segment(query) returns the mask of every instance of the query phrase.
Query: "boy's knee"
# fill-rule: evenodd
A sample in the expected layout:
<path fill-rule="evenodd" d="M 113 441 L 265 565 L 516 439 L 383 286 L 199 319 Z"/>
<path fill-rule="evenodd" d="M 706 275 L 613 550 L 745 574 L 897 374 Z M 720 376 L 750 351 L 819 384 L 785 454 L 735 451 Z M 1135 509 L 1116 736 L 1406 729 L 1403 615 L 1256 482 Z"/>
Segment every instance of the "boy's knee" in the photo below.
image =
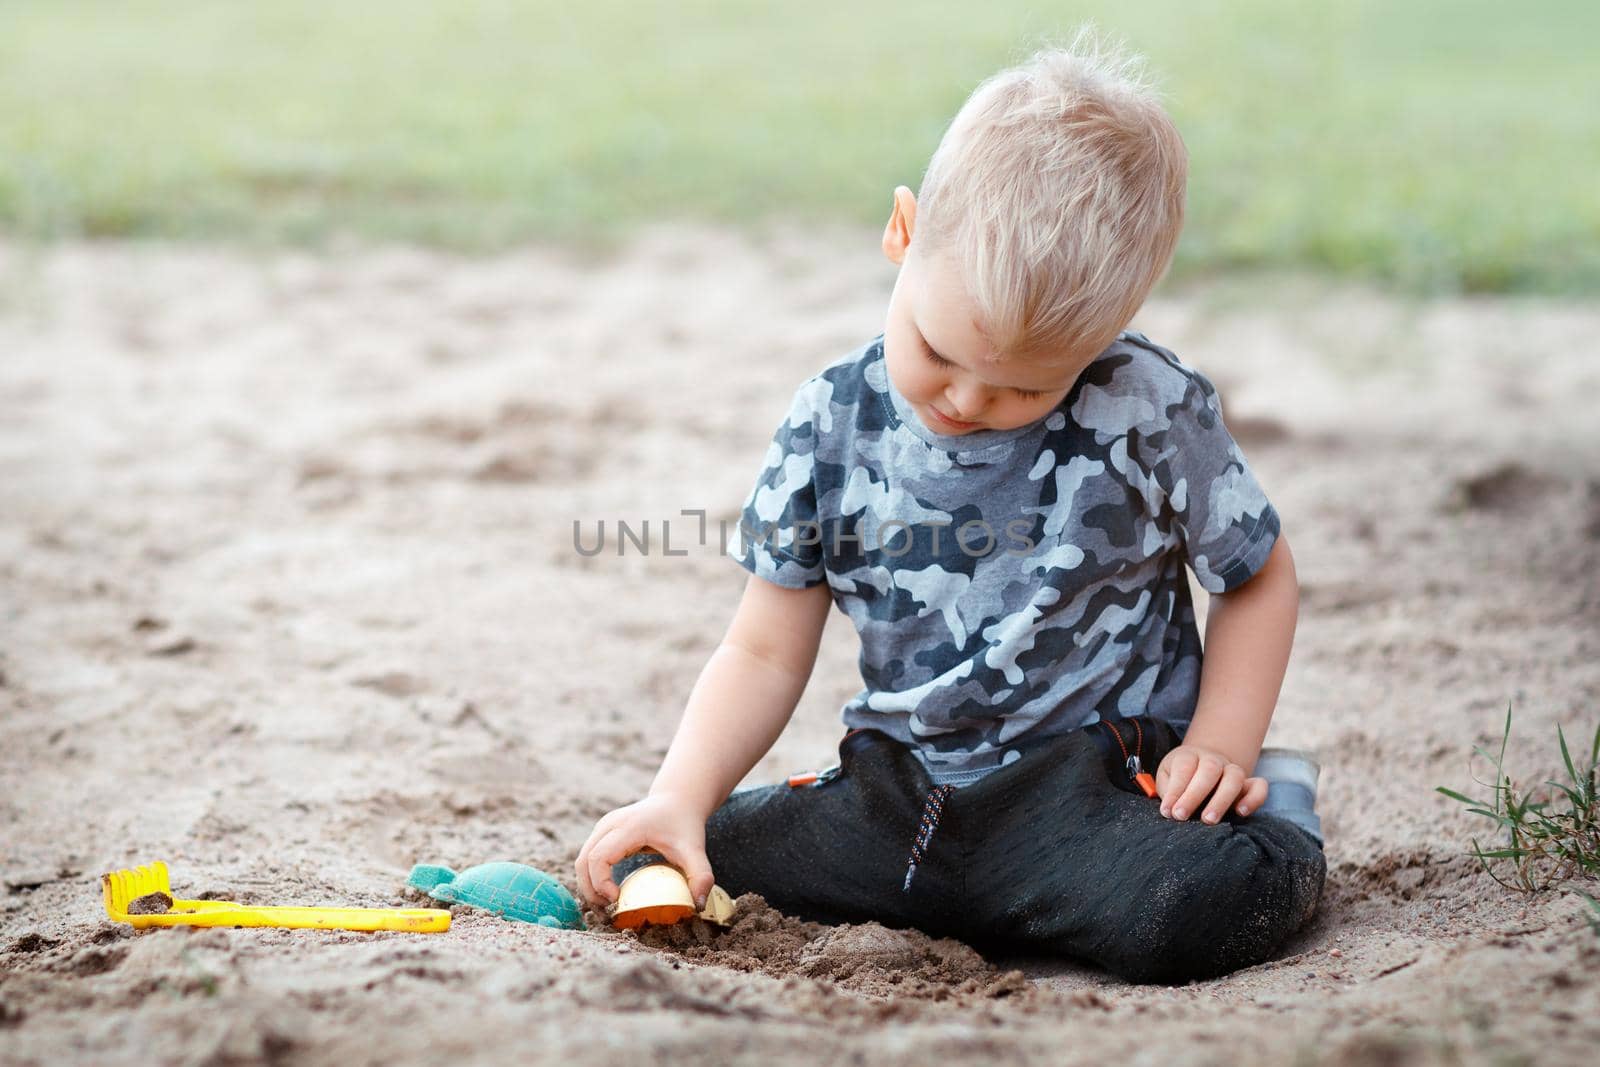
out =
<path fill-rule="evenodd" d="M 708 818 L 705 825 L 705 849 L 713 864 L 720 858 L 760 845 L 770 830 L 770 825 L 775 819 L 775 807 L 783 800 L 787 786 L 752 786 L 732 792 Z"/>
<path fill-rule="evenodd" d="M 1208 852 L 1169 864 L 1147 882 L 1119 942 L 1102 962 L 1130 981 L 1172 983 L 1219 976 L 1264 961 L 1314 913 L 1325 879 L 1325 863 L 1320 849 L 1306 839 L 1307 848 L 1277 832 L 1256 833 L 1241 829 L 1218 837 Z"/>

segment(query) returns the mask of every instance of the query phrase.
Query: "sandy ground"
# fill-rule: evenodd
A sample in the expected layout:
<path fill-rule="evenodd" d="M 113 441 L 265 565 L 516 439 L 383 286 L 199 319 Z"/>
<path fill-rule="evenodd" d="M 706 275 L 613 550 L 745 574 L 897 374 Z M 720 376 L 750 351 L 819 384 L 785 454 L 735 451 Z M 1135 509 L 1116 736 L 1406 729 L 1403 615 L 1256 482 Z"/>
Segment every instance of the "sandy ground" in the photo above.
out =
<path fill-rule="evenodd" d="M 1157 300 L 1138 324 L 1217 380 L 1236 432 L 1285 518 L 1305 585 L 1300 637 L 1269 740 L 1320 753 L 1330 878 L 1319 916 L 1271 962 L 1223 979 L 1173 988 L 1132 986 L 1066 960 L 983 958 L 960 944 L 869 925 L 832 929 L 795 922 L 746 897 L 732 930 L 550 932 L 462 910 L 441 936 L 229 930 L 132 932 L 103 918 L 99 872 L 164 858 L 181 895 L 222 894 L 257 903 L 417 904 L 400 886 L 412 862 L 526 861 L 571 881 L 571 861 L 597 816 L 645 790 L 698 671 L 722 634 L 746 576 L 681 509 L 732 520 L 798 381 L 878 332 L 893 276 L 870 233 L 735 235 L 661 226 L 616 259 L 537 249 L 481 261 L 401 249 L 302 254 L 94 245 L 0 249 L 0 1062 L 11 1063 L 727 1062 L 1014 1063 L 1582 1063 L 1600 1046 L 1600 944 L 1572 894 L 1519 895 L 1496 886 L 1464 852 L 1479 825 L 1433 787 L 1468 787 L 1471 746 L 1496 741 L 1508 702 L 1518 711 L 1510 763 L 1531 778 L 1556 771 L 1555 725 L 1586 739 L 1600 711 L 1600 359 L 1600 306 L 1480 301 L 1410 303 L 1302 282 L 1220 282 Z M 852 631 L 835 615 L 809 692 L 752 783 L 832 761 L 840 703 L 857 688 Z M 652 552 L 616 554 L 616 520 L 652 525 Z M 574 520 L 590 539 L 603 518 L 610 540 L 594 558 L 573 550 Z"/>

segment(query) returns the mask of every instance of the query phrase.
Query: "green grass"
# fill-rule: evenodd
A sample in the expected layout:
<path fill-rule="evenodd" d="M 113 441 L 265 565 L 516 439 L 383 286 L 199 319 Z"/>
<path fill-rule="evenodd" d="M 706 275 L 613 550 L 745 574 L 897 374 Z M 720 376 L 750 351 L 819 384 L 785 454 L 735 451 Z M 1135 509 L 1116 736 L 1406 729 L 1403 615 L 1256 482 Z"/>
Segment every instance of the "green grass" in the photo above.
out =
<path fill-rule="evenodd" d="M 1512 723 L 1512 711 L 1508 707 L 1500 748 L 1494 756 L 1476 745 L 1473 751 L 1494 767 L 1494 781 L 1473 780 L 1491 790 L 1487 799 L 1474 798 L 1440 785 L 1437 791 L 1465 805 L 1469 812 L 1489 820 L 1502 840 L 1487 850 L 1473 839 L 1473 852 L 1489 875 L 1502 885 L 1525 892 L 1537 892 L 1578 879 L 1600 879 L 1600 725 L 1596 729 L 1587 751 L 1575 761 L 1562 729 L 1558 726 L 1558 745 L 1565 774 L 1564 780 L 1548 779 L 1533 787 L 1522 786 L 1505 768 L 1505 753 Z"/>
<path fill-rule="evenodd" d="M 1272 0 L 1095 0 L 1075 4 L 922 2 L 897 6 L 851 2 L 520 3 L 509 0 L 273 0 L 256 4 L 215 0 L 3 0 L 0 4 L 0 228 L 29 237 L 122 235 L 316 242 L 341 234 L 488 250 L 538 236 L 606 243 L 651 218 L 883 224 L 894 184 L 915 186 L 947 120 L 979 79 L 1088 16 L 1150 57 L 1191 149 L 1190 222 L 1179 252 L 1179 275 L 1238 268 L 1317 269 L 1425 290 L 1600 292 L 1600 66 L 1593 59 L 1600 7 L 1579 0 L 1521 5 L 1487 2 L 1287 4 Z"/>

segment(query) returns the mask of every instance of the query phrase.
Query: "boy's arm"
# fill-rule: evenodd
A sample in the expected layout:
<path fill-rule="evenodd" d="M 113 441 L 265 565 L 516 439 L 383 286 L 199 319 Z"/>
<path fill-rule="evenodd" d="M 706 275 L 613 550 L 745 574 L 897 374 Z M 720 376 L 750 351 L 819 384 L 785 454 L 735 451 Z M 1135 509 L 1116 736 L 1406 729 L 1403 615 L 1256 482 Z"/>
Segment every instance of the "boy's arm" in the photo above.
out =
<path fill-rule="evenodd" d="M 611 864 L 649 845 L 684 872 L 697 902 L 702 904 L 714 881 L 704 850 L 705 821 L 774 742 L 792 714 L 812 670 L 832 595 L 826 582 L 796 591 L 752 575 L 727 633 L 703 669 L 687 701 L 683 717 L 647 797 L 606 814 L 597 823 L 577 856 L 575 867 L 580 896 L 595 904 L 618 897 L 611 875 Z"/>
<path fill-rule="evenodd" d="M 1237 797 L 1242 815 L 1265 799 L 1265 784 L 1245 790 L 1245 780 L 1259 755 L 1286 671 L 1298 610 L 1298 585 L 1288 541 L 1281 533 L 1260 571 L 1234 590 L 1211 597 L 1207 617 L 1200 689 L 1196 710 L 1181 745 L 1168 754 L 1156 776 L 1164 813 L 1185 820 L 1211 794 L 1212 800 L 1203 813 L 1204 822 L 1216 822 Z"/>
<path fill-rule="evenodd" d="M 729 629 L 691 690 L 680 726 L 649 791 L 651 795 L 674 795 L 708 818 L 776 740 L 791 717 L 812 671 L 832 597 L 827 583 L 795 591 L 751 575 Z"/>

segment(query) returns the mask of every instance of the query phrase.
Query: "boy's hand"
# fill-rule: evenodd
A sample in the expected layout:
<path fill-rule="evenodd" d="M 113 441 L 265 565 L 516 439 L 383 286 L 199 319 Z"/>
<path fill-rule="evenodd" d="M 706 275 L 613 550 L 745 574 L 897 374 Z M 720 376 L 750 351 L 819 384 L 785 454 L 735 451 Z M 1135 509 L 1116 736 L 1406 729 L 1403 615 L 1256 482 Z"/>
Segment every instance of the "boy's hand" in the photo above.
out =
<path fill-rule="evenodd" d="M 616 900 L 619 891 L 611 876 L 611 865 L 647 846 L 654 849 L 685 874 L 697 906 L 701 907 L 715 880 L 704 850 L 705 819 L 689 805 L 667 795 L 653 795 L 612 811 L 600 818 L 580 851 L 574 864 L 581 898 L 598 908 Z"/>
<path fill-rule="evenodd" d="M 1205 823 L 1217 823 L 1232 803 L 1241 817 L 1257 809 L 1267 796 L 1268 782 L 1262 777 L 1247 777 L 1245 769 L 1218 751 L 1195 745 L 1181 744 L 1166 753 L 1156 772 L 1156 784 L 1161 803 L 1161 814 L 1182 821 L 1195 812 L 1209 794 L 1211 799 L 1201 816 Z"/>

